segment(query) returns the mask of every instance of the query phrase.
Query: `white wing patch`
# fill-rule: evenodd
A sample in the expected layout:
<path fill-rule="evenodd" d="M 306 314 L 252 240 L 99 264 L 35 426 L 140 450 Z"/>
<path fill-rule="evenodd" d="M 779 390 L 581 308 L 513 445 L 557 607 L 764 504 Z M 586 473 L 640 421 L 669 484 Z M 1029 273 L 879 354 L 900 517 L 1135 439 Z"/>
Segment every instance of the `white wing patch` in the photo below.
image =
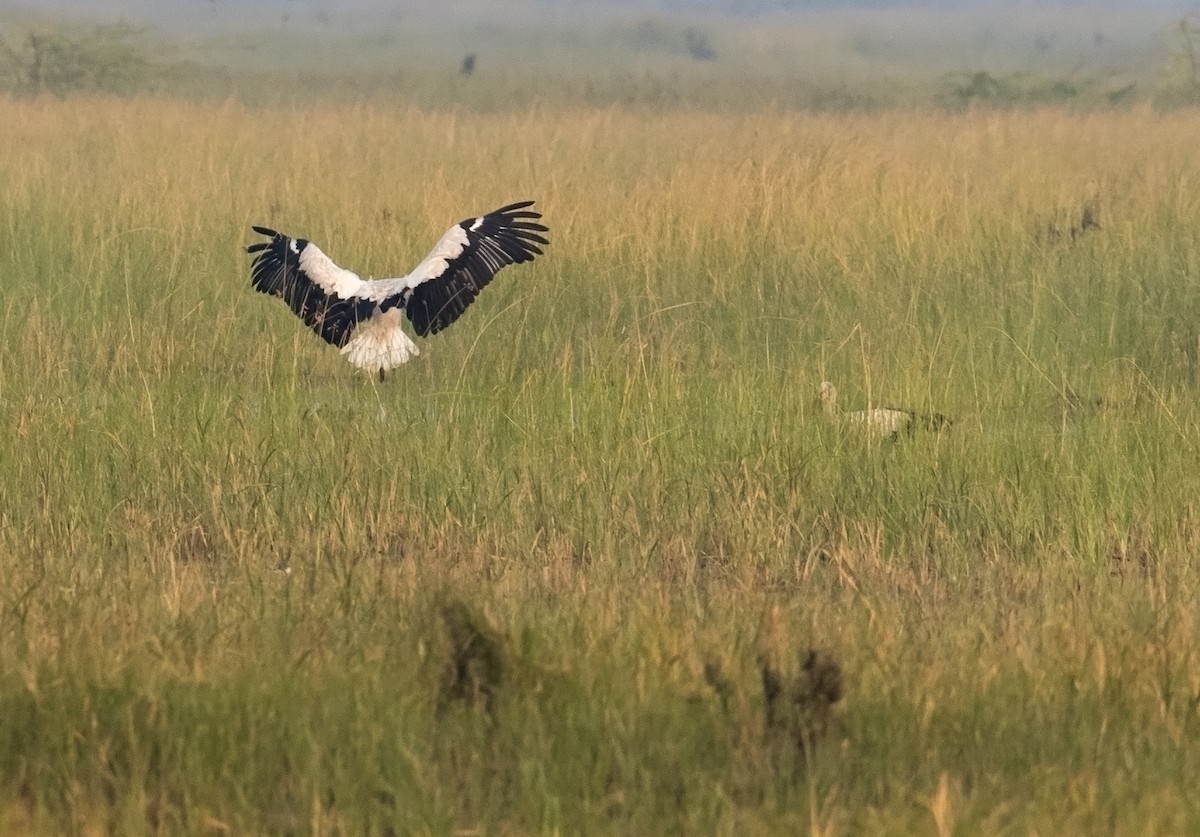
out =
<path fill-rule="evenodd" d="M 459 225 L 455 225 L 448 230 L 422 262 L 406 277 L 412 287 L 422 282 L 440 276 L 447 269 L 448 261 L 460 256 L 469 242 L 467 231 Z M 476 226 L 481 222 L 477 221 Z"/>
<path fill-rule="evenodd" d="M 343 299 L 347 299 L 355 295 L 363 288 L 364 282 L 356 273 L 338 266 L 315 245 L 310 242 L 299 255 L 298 266 L 307 276 L 312 281 L 328 294 L 332 294 Z M 296 247 L 294 239 L 290 246 Z"/>
<path fill-rule="evenodd" d="M 447 270 L 449 261 L 460 256 L 469 243 L 467 232 L 461 225 L 456 224 L 447 231 L 427 256 L 408 274 L 403 277 L 363 281 L 358 296 L 379 303 L 404 291 L 413 289 L 422 283 L 440 276 Z"/>

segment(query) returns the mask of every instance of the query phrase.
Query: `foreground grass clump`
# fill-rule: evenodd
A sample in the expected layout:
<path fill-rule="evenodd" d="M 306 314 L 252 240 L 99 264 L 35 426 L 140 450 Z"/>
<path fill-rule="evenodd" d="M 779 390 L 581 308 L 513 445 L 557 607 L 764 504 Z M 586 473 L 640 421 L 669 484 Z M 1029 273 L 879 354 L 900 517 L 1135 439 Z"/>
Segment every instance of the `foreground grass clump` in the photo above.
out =
<path fill-rule="evenodd" d="M 0 269 L 8 279 L 0 323 L 0 578 L 0 813 L 6 831 L 151 833 L 667 832 L 1184 831 L 1194 829 L 1200 665 L 1196 662 L 1198 353 L 1195 115 L 1035 113 L 832 117 L 571 111 L 472 115 L 361 107 L 263 110 L 144 101 L 3 102 L 13 151 L 0 161 Z M 376 276 L 410 265 L 453 220 L 521 198 L 537 198 L 552 232 L 546 258 L 499 277 L 465 317 L 383 387 L 357 375 L 277 305 L 249 291 L 244 248 L 252 222 L 310 237 L 342 263 Z M 847 409 L 886 402 L 952 416 L 952 428 L 885 445 L 830 427 L 815 403 L 820 381 L 836 381 Z"/>

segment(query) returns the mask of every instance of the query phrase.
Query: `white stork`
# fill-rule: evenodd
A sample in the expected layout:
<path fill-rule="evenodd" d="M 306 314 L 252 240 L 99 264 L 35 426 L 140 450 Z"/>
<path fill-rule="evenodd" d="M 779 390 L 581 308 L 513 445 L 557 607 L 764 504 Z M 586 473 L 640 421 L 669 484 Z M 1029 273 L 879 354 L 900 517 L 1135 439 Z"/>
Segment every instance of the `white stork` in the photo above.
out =
<path fill-rule="evenodd" d="M 547 245 L 540 214 L 529 209 L 533 200 L 508 205 L 476 218 L 469 218 L 451 227 L 430 252 L 411 272 L 398 278 L 364 279 L 336 264 L 314 244 L 304 239 L 292 238 L 265 227 L 253 226 L 253 230 L 271 239 L 245 248 L 252 254 L 252 286 L 258 291 L 282 298 L 303 322 L 325 341 L 336 346 L 351 364 L 380 376 L 420 353 L 416 344 L 402 330 L 401 310 L 421 337 L 437 333 L 455 321 L 498 272 L 507 265 L 527 262 L 543 252 L 538 245 Z"/>
<path fill-rule="evenodd" d="M 951 424 L 950 419 L 939 413 L 924 414 L 909 410 L 891 407 L 879 407 L 846 413 L 840 413 L 837 403 L 837 389 L 830 381 L 821 382 L 819 390 L 819 401 L 824 410 L 830 417 L 839 418 L 870 433 L 888 437 L 893 440 L 898 439 L 901 434 L 909 435 L 919 429 L 936 430 Z"/>

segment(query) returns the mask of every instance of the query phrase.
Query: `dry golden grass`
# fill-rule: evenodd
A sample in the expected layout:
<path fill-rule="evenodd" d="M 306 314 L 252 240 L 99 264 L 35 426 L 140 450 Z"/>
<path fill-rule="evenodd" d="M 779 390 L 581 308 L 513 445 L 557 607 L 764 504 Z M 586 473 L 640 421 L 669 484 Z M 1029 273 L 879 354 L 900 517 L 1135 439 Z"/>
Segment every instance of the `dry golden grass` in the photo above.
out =
<path fill-rule="evenodd" d="M 2 101 L 9 151 L 0 161 L 0 273 L 6 277 L 0 332 L 0 548 L 0 803 L 9 831 L 29 833 L 520 833 L 562 831 L 761 833 L 1184 832 L 1194 828 L 1200 665 L 1196 658 L 1197 436 L 1197 136 L 1200 116 L 1182 112 L 811 115 L 537 109 L 489 115 L 362 106 L 262 109 L 153 100 Z M 375 276 L 408 266 L 452 221 L 518 198 L 538 198 L 553 244 L 533 266 L 505 272 L 464 318 L 384 386 L 358 376 L 278 304 L 250 292 L 244 248 L 253 222 L 313 239 L 342 264 Z M 814 396 L 823 379 L 836 380 L 848 407 L 890 401 L 952 415 L 952 429 L 891 446 L 845 434 L 824 422 Z M 818 660 L 836 663 L 843 695 L 825 716 L 828 677 Z M 1070 235 L 1088 201 L 1099 206 L 1100 229 Z M 763 687 L 776 680 L 781 699 L 771 711 Z"/>

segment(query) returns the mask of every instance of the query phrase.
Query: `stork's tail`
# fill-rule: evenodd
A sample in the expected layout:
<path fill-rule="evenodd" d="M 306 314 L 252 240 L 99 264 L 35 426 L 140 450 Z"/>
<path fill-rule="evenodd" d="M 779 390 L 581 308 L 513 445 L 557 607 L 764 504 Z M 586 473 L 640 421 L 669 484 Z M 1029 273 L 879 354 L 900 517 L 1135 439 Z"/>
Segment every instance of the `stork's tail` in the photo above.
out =
<path fill-rule="evenodd" d="M 361 323 L 355 329 L 351 338 L 340 351 L 349 363 L 371 373 L 383 373 L 406 362 L 419 353 L 419 348 L 401 328 L 401 309 L 395 308 Z"/>

